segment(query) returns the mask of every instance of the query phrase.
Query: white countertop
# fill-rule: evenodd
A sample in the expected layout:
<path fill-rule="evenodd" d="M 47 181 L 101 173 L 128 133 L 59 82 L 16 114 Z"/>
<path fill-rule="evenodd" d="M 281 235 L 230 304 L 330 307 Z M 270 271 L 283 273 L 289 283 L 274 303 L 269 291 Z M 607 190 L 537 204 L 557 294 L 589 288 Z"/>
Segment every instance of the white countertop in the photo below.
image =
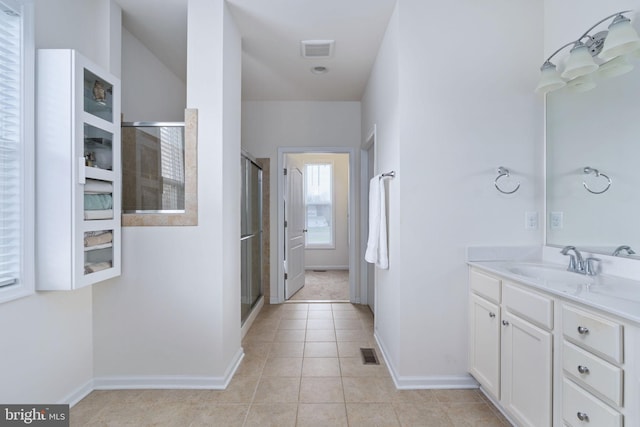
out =
<path fill-rule="evenodd" d="M 517 274 L 512 271 L 522 267 L 534 269 L 543 266 L 559 272 L 566 271 L 566 265 L 551 263 L 530 258 L 520 261 L 507 261 L 503 260 L 497 261 L 486 260 L 478 261 L 468 260 L 469 265 L 503 277 L 560 297 L 564 299 L 577 302 L 603 311 L 640 325 L 640 281 L 614 276 L 602 274 L 595 276 L 588 276 L 575 273 L 570 273 L 568 284 L 560 279 L 549 280 Z"/>

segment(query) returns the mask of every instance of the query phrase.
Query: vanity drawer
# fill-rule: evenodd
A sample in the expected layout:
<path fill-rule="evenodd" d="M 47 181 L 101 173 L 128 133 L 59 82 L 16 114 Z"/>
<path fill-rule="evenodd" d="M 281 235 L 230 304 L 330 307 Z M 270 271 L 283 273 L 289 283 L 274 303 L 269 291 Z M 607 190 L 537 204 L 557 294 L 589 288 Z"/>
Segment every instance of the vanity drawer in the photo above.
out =
<path fill-rule="evenodd" d="M 486 274 L 474 269 L 470 269 L 470 286 L 472 291 L 477 294 L 482 296 L 487 299 L 496 303 L 500 304 L 500 279 Z"/>
<path fill-rule="evenodd" d="M 592 389 L 603 397 L 610 404 L 619 406 L 623 405 L 623 370 L 572 344 L 565 341 L 563 347 L 563 367 L 565 374 L 569 376 L 579 384 Z"/>
<path fill-rule="evenodd" d="M 502 301 L 507 310 L 539 326 L 548 330 L 553 329 L 553 300 L 545 296 L 522 288 L 510 283 L 505 283 L 503 290 Z"/>
<path fill-rule="evenodd" d="M 562 322 L 564 337 L 580 346 L 596 353 L 604 358 L 616 363 L 622 363 L 623 359 L 623 329 L 622 325 L 589 312 L 565 305 L 562 310 L 563 316 Z"/>
<path fill-rule="evenodd" d="M 607 405 L 571 381 L 564 378 L 563 383 L 563 419 L 566 424 L 572 427 L 586 426 L 601 427 L 622 427 L 623 423 L 623 416 L 618 412 Z"/>

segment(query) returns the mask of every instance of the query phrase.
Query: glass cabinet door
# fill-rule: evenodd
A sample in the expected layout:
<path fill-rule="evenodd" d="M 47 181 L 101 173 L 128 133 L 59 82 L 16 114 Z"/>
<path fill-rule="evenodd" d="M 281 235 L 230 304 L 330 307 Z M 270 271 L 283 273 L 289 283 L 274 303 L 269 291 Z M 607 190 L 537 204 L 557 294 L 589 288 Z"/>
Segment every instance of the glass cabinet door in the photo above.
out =
<path fill-rule="evenodd" d="M 89 167 L 93 167 L 105 170 L 113 170 L 113 134 L 107 131 L 85 123 L 84 126 L 84 148 L 85 166 Z"/>
<path fill-rule="evenodd" d="M 114 230 L 99 230 L 97 231 L 89 231 L 84 233 L 84 274 L 86 275 L 112 268 L 114 261 Z"/>
<path fill-rule="evenodd" d="M 113 111 L 113 86 L 114 85 L 99 77 L 87 69 L 84 69 L 84 111 L 95 116 L 112 123 L 114 122 Z"/>

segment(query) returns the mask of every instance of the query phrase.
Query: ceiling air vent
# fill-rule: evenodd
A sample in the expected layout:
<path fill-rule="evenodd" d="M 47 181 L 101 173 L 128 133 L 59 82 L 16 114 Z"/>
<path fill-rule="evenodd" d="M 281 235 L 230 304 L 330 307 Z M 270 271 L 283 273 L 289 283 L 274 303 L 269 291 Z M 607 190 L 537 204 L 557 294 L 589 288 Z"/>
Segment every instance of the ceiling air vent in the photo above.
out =
<path fill-rule="evenodd" d="M 334 40 L 302 40 L 301 43 L 301 55 L 306 58 L 327 58 L 332 56 L 335 42 Z"/>

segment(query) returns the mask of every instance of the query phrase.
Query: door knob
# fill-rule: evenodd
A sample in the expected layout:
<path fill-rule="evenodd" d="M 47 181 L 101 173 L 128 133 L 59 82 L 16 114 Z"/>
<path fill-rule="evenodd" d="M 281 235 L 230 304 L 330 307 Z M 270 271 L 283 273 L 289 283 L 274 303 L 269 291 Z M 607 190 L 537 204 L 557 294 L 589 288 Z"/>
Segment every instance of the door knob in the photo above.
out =
<path fill-rule="evenodd" d="M 589 421 L 589 418 L 587 414 L 582 412 L 577 412 L 577 418 L 581 421 Z"/>
<path fill-rule="evenodd" d="M 578 372 L 581 374 L 585 374 L 589 373 L 589 368 L 585 366 L 581 365 L 580 364 L 577 368 Z"/>
<path fill-rule="evenodd" d="M 489 317 L 491 318 L 495 318 L 496 316 L 496 314 L 492 312 L 489 312 Z"/>
<path fill-rule="evenodd" d="M 579 334 L 584 335 L 588 333 L 589 333 L 589 329 L 587 328 L 588 327 L 578 326 L 577 330 Z"/>
<path fill-rule="evenodd" d="M 504 326 L 508 326 L 509 324 L 510 323 L 506 320 L 503 320 L 502 323 Z"/>

